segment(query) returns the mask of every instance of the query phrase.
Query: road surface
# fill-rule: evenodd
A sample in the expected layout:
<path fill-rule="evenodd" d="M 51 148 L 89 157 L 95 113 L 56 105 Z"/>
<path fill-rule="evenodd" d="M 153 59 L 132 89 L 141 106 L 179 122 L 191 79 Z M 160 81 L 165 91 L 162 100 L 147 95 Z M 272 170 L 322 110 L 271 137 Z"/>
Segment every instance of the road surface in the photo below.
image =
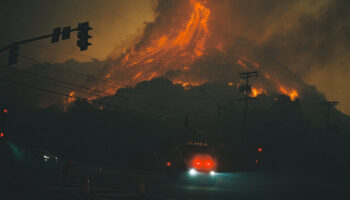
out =
<path fill-rule="evenodd" d="M 320 200 L 324 199 L 345 200 L 350 200 L 350 188 L 348 184 L 326 184 L 303 178 L 289 177 L 288 178 L 274 175 L 245 173 L 229 173 L 217 174 L 217 180 L 215 185 L 208 185 L 205 181 L 192 184 L 182 181 L 169 181 L 164 173 L 104 170 L 101 173 L 97 170 L 88 176 L 85 174 L 71 180 L 65 180 L 61 177 L 57 176 L 34 178 L 23 180 L 14 181 L 11 185 L 11 199 L 55 199 L 59 200 L 63 199 L 82 200 L 87 199 L 91 200 L 96 199 L 106 200 L 119 199 L 155 199 L 164 200 L 179 199 L 187 200 L 226 199 L 253 200 L 257 199 L 261 200 L 265 199 L 272 200 L 311 200 L 315 199 Z"/>

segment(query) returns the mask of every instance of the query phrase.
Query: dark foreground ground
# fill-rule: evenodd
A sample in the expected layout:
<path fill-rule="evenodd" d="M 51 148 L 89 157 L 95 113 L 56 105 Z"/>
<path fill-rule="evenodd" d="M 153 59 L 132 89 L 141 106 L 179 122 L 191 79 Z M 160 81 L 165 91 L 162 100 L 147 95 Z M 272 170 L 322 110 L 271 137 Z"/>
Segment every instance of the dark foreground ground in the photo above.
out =
<path fill-rule="evenodd" d="M 117 170 L 112 168 L 100 170 L 93 167 L 86 170 L 81 170 L 75 178 L 68 179 L 59 174 L 41 171 L 23 178 L 19 177 L 15 177 L 2 189 L 7 195 L 2 199 L 14 199 L 39 200 L 43 199 L 52 200 L 57 199 L 88 200 L 99 199 L 103 200 L 122 199 L 196 199 L 200 200 L 211 199 L 226 199 L 249 200 L 255 199 L 264 200 L 317 200 L 350 200 L 350 185 L 345 183 L 327 183 L 323 180 L 315 180 L 302 174 L 245 173 L 227 173 L 217 174 L 217 179 L 215 185 L 209 185 L 205 180 L 192 183 L 185 181 L 169 181 L 164 172 L 151 172 L 131 170 Z M 190 176 L 184 175 L 190 179 Z"/>

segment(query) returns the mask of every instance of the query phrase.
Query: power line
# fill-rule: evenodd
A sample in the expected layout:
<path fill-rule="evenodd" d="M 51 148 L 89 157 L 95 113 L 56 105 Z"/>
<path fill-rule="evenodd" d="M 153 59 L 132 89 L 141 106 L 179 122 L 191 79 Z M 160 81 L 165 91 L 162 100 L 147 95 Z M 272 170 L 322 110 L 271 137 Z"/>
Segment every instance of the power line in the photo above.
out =
<path fill-rule="evenodd" d="M 109 106 L 107 107 L 113 108 L 119 111 L 130 111 L 135 113 L 144 115 L 148 117 L 151 115 L 156 116 L 158 117 L 156 118 L 166 118 L 174 121 L 181 121 L 181 122 L 183 121 L 179 119 L 153 113 L 148 113 L 127 108 L 120 107 L 115 105 L 102 102 L 98 101 L 94 101 L 94 103 L 96 103 L 100 105 Z M 67 94 L 51 90 L 38 87 L 23 83 L 7 79 L 0 78 L 0 81 L 6 82 L 25 87 L 38 90 L 44 92 L 67 97 L 73 97 Z M 84 101 L 85 99 L 80 97 L 74 96 L 74 98 L 75 98 L 81 101 Z"/>
<path fill-rule="evenodd" d="M 106 82 L 108 81 L 106 80 L 104 80 L 90 75 L 81 73 L 67 69 L 63 68 L 60 66 L 52 64 L 44 64 L 54 69 L 56 69 L 76 75 L 78 77 L 83 78 L 81 77 L 93 79 L 97 81 Z M 24 58 L 32 61 L 36 63 L 34 64 L 38 64 L 41 65 L 41 63 L 37 60 L 33 58 L 27 57 L 29 56 L 25 56 L 21 54 L 19 56 L 23 57 Z"/>
<path fill-rule="evenodd" d="M 150 107 L 153 109 L 157 109 L 161 112 L 166 111 L 171 111 L 176 112 L 180 114 L 183 114 L 188 113 L 199 117 L 200 118 L 206 118 L 211 119 L 208 117 L 204 116 L 193 113 L 186 112 L 175 109 L 170 109 L 167 107 L 151 104 L 151 103 L 143 101 L 133 99 L 124 97 L 117 97 L 120 99 L 124 100 L 130 104 L 130 101 L 138 102 L 142 104 Z M 20 70 L 15 68 L 11 68 L 10 70 L 14 70 L 19 73 L 27 74 L 31 76 L 38 77 L 48 80 L 53 81 L 51 80 L 58 82 L 58 83 L 62 83 L 68 85 L 72 85 L 77 88 L 74 89 L 74 90 L 82 88 L 89 91 L 90 90 L 91 92 L 91 89 L 87 87 L 79 85 L 73 83 L 67 82 L 52 78 L 53 77 L 48 77 L 41 75 L 33 73 L 26 71 Z M 66 88 L 65 87 L 65 86 L 54 84 L 50 82 L 47 83 L 57 86 Z M 8 67 L 0 66 L 2 68 L 8 69 Z M 141 105 L 136 103 L 135 103 L 131 103 L 135 105 Z M 144 105 L 143 108 L 144 110 Z"/>
<path fill-rule="evenodd" d="M 33 47 L 37 49 L 46 49 L 51 50 L 67 55 L 74 55 L 82 57 L 84 57 L 92 59 L 98 59 L 95 57 L 90 56 L 77 53 L 70 51 L 68 51 L 64 50 L 51 47 L 41 46 L 43 45 L 36 45 L 32 44 L 28 47 Z"/>
<path fill-rule="evenodd" d="M 51 77 L 49 77 L 34 73 L 27 71 L 22 70 L 14 68 L 9 68 L 6 66 L 0 65 L 0 68 L 11 70 L 12 70 L 18 73 L 26 74 L 32 76 L 37 77 L 48 80 L 53 81 L 60 83 L 62 83 L 66 85 L 74 86 L 76 88 L 81 89 L 85 89 L 91 91 L 91 88 L 90 88 L 80 85 L 74 83 L 68 82 L 61 80 L 56 79 Z M 56 85 L 59 86 L 61 85 Z M 50 84 L 52 84 L 51 82 Z"/>
<path fill-rule="evenodd" d="M 155 107 L 164 108 L 162 109 L 172 110 L 176 112 L 180 112 L 182 114 L 186 113 L 194 115 L 199 117 L 200 118 L 204 117 L 206 116 L 190 113 L 185 111 L 181 111 L 172 109 L 170 109 L 167 107 L 151 104 L 150 102 L 146 102 L 138 100 L 132 99 L 128 99 L 136 102 L 140 102 L 149 106 L 150 105 Z M 93 90 L 90 89 L 92 88 L 88 88 L 84 86 L 73 84 L 77 87 L 80 87 L 85 89 L 93 91 Z M 78 74 L 82 76 L 84 76 L 93 77 L 91 76 L 68 70 L 70 72 L 74 72 L 74 74 Z M 106 92 L 95 89 L 95 91 L 109 95 L 111 94 L 106 93 Z M 38 63 L 31 63 L 36 64 L 39 66 L 43 66 L 42 64 Z M 101 81 L 106 81 L 95 77 L 92 78 L 97 79 Z M 94 95 L 100 98 L 102 98 L 102 96 L 96 95 Z M 206 117 L 207 118 L 213 120 L 211 117 Z M 23 56 L 21 57 L 30 58 L 26 56 L 25 56 Z M 59 69 L 64 69 L 60 67 L 59 67 Z M 30 60 L 34 60 L 35 59 L 31 59 L 31 57 Z M 65 84 L 71 84 L 69 83 L 65 82 L 67 83 Z M 149 94 L 147 93 L 143 92 L 146 94 Z M 60 80 L 55 80 L 58 81 Z M 121 85 L 123 84 L 118 84 Z M 122 97 L 125 98 L 127 97 Z M 54 64 L 53 66 L 55 66 Z"/>
<path fill-rule="evenodd" d="M 182 114 L 188 113 L 198 117 L 201 118 L 205 118 L 210 119 L 210 117 L 205 116 L 194 113 L 191 112 L 191 113 L 185 111 L 181 111 L 177 109 L 172 109 L 168 107 L 159 105 L 156 105 L 149 102 L 138 100 L 140 99 L 135 99 L 119 96 L 118 97 L 118 98 L 127 101 L 130 105 L 130 101 L 137 102 L 153 108 L 154 109 L 158 109 L 162 111 L 171 111 Z M 44 79 L 51 80 L 68 85 L 71 85 L 78 89 L 78 90 L 82 88 L 88 91 L 93 91 L 110 95 L 109 94 L 104 92 L 105 91 L 94 90 L 90 90 L 92 89 L 81 85 L 59 80 L 51 77 L 47 77 L 42 75 L 37 74 L 26 71 L 21 70 L 14 68 L 10 68 L 17 72 L 25 74 L 28 74 L 35 77 L 39 77 Z M 102 96 L 96 95 L 94 95 L 100 98 L 102 98 Z M 8 68 L 9 67 L 0 66 L 0 67 L 4 68 Z M 89 95 L 91 94 L 89 92 L 85 92 Z M 138 105 L 137 103 L 133 103 L 134 105 Z M 61 87 L 63 86 L 59 85 L 57 86 Z M 53 83 L 48 83 L 51 84 Z"/>

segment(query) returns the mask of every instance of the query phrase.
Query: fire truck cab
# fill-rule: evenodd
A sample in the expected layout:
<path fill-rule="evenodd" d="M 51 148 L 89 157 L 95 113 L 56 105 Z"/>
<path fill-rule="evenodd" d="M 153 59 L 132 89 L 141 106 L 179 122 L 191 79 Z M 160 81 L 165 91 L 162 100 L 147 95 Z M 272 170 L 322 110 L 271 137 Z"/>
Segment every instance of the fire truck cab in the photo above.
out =
<path fill-rule="evenodd" d="M 195 142 L 191 141 L 186 143 L 182 146 L 176 148 L 172 151 L 170 156 L 166 163 L 166 169 L 169 179 L 174 180 L 182 180 L 188 182 L 195 183 L 199 181 L 201 183 L 214 184 L 216 180 L 216 172 L 218 163 L 216 157 L 205 142 Z"/>

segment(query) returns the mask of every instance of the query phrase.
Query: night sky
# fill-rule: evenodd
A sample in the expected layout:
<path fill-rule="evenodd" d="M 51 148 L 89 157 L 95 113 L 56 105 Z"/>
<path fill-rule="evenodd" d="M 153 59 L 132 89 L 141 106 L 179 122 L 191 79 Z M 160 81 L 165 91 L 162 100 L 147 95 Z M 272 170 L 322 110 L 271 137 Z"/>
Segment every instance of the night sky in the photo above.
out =
<path fill-rule="evenodd" d="M 209 1 L 212 11 L 209 29 L 222 31 L 215 37 L 231 45 L 239 45 L 236 38 L 242 38 L 254 47 L 254 51 L 259 51 L 260 59 L 265 59 L 264 52 L 301 76 L 306 83 L 316 86 L 318 90 L 324 93 L 328 100 L 337 100 L 342 103 L 337 107 L 346 114 L 350 115 L 350 69 L 349 65 L 350 43 L 349 37 L 350 33 L 350 2 L 346 0 L 307 0 L 281 1 L 275 0 L 267 1 L 263 0 L 247 1 L 240 0 L 230 1 Z M 103 60 L 111 56 L 119 55 L 124 49 L 132 46 L 139 41 L 148 22 L 153 22 L 158 15 L 168 13 L 173 7 L 168 5 L 183 1 L 162 1 L 159 7 L 157 1 L 145 0 L 121 0 L 117 1 L 107 0 L 99 1 L 87 0 L 70 0 L 51 1 L 37 0 L 33 1 L 17 0 L 9 1 L 1 0 L 0 10 L 2 30 L 0 41 L 1 47 L 13 41 L 50 33 L 54 27 L 70 25 L 75 27 L 78 22 L 89 21 L 94 30 L 90 32 L 93 36 L 91 41 L 93 45 L 85 52 L 79 52 L 74 39 L 51 45 L 47 40 L 21 46 L 21 53 L 41 61 L 61 63 L 72 58 L 84 63 L 92 58 Z M 1 63 L 6 64 L 7 52 L 0 54 Z M 28 66 L 28 63 L 19 61 L 18 67 Z M 92 73 L 87 69 L 85 73 Z"/>

